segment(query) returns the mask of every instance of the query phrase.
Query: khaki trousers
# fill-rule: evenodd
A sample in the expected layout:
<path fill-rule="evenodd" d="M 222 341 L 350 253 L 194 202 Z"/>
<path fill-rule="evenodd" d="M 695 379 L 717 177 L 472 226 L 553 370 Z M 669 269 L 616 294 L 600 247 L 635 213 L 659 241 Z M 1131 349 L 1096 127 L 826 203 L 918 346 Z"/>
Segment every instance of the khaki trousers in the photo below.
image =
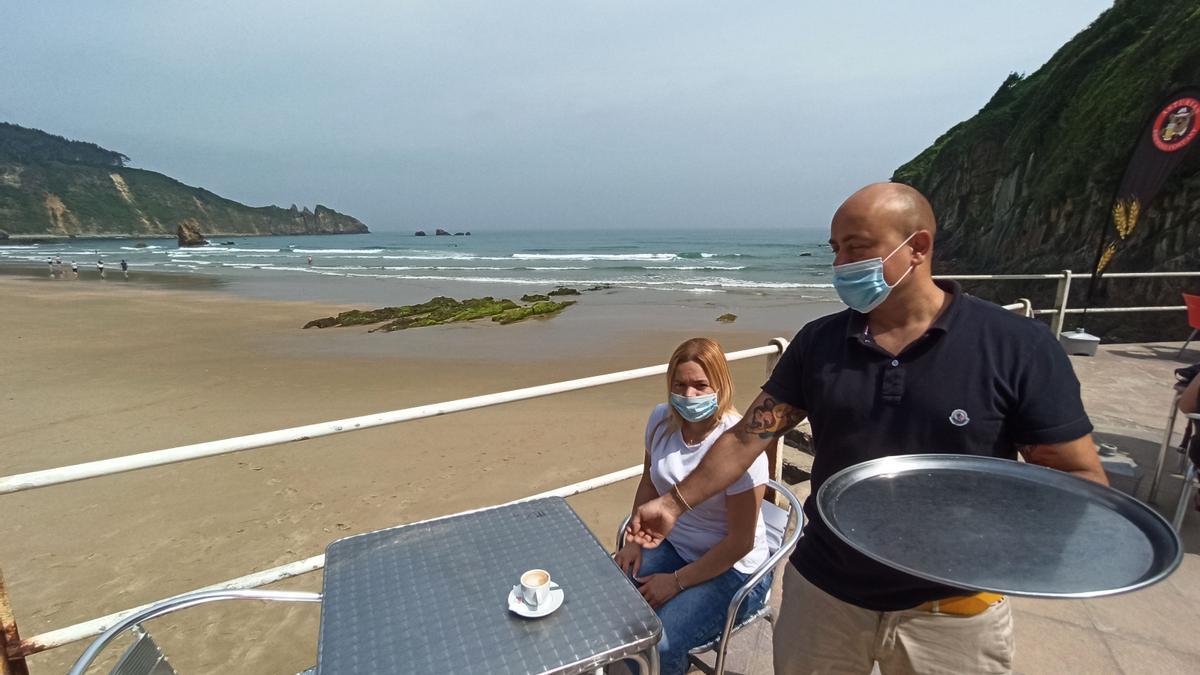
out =
<path fill-rule="evenodd" d="M 785 563 L 782 605 L 774 630 L 774 665 L 776 675 L 846 674 L 863 675 L 870 673 L 876 661 L 883 675 L 932 674 L 1011 673 L 1014 648 L 1011 608 L 1006 598 L 978 615 L 969 617 L 914 610 L 880 612 L 864 609 L 832 597 L 806 580 L 790 563 Z"/>

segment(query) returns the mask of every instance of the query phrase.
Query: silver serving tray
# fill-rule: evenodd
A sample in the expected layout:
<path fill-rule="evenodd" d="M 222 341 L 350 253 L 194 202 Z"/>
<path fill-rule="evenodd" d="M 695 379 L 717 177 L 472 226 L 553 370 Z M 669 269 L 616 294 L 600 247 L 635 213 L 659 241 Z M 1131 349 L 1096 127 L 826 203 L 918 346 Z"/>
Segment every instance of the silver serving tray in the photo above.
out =
<path fill-rule="evenodd" d="M 840 471 L 823 484 L 817 495 L 818 511 L 834 533 L 850 546 L 881 563 L 923 579 L 963 589 L 1038 597 L 1087 598 L 1132 591 L 1163 580 L 1181 563 L 1183 552 L 1178 535 L 1160 515 L 1130 496 L 1070 474 L 1030 464 L 996 458 L 948 454 L 894 456 L 868 461 Z"/>

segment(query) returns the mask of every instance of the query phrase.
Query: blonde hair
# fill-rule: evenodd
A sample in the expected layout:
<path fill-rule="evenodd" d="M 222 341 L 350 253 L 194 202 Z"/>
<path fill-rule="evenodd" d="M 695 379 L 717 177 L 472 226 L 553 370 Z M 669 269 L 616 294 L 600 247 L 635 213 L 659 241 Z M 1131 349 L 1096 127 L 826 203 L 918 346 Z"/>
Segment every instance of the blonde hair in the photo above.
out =
<path fill-rule="evenodd" d="M 737 411 L 733 404 L 733 382 L 723 350 L 719 343 L 709 338 L 699 337 L 686 340 L 675 349 L 669 361 L 666 377 L 666 390 L 669 397 L 678 367 L 683 363 L 692 362 L 700 366 L 708 380 L 711 388 L 716 392 L 718 405 L 714 417 L 718 420 L 731 413 L 736 415 Z M 669 435 L 681 429 L 684 421 L 682 416 L 668 403 L 668 415 L 664 417 L 652 431 L 650 438 L 657 439 L 660 430 Z"/>

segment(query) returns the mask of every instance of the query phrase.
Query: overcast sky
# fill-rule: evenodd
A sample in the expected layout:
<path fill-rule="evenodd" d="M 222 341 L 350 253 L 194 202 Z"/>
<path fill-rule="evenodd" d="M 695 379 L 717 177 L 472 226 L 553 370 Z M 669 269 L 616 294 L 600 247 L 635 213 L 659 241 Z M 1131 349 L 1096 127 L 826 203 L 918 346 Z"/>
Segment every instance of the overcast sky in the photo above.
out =
<path fill-rule="evenodd" d="M 375 230 L 445 227 L 457 229 L 763 227 L 823 226 L 840 201 L 863 183 L 885 179 L 952 125 L 974 114 L 1011 71 L 1032 72 L 1112 3 L 1105 0 L 972 0 L 725 2 L 420 2 L 380 1 L 105 2 L 41 0 L 0 5 L 0 119 L 124 151 L 136 165 L 252 205 L 324 204 L 360 218 Z"/>

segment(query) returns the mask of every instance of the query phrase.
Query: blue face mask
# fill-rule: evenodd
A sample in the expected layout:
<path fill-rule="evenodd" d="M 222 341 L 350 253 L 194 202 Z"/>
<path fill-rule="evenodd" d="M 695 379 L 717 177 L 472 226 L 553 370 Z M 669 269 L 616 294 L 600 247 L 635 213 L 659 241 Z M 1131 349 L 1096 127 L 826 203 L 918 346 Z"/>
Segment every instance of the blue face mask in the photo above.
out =
<path fill-rule="evenodd" d="M 895 284 L 889 285 L 884 276 L 884 263 L 910 240 L 916 233 L 914 232 L 886 257 L 876 258 L 833 266 L 833 285 L 842 301 L 852 309 L 864 314 L 868 313 L 884 302 L 890 293 L 912 270 L 911 266 Z"/>
<path fill-rule="evenodd" d="M 715 393 L 701 396 L 689 397 L 671 393 L 669 397 L 670 404 L 687 422 L 698 422 L 709 418 L 715 413 L 718 407 L 718 398 Z"/>

